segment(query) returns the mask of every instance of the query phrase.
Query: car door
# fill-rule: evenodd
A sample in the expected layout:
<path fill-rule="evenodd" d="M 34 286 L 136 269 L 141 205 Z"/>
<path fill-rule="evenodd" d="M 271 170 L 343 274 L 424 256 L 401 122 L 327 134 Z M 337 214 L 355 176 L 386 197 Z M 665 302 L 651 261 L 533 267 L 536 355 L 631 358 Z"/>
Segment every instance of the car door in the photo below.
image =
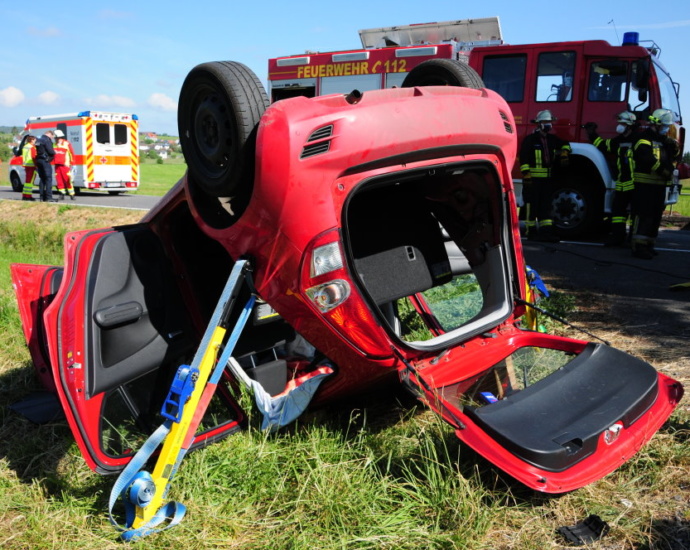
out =
<path fill-rule="evenodd" d="M 161 241 L 147 224 L 72 233 L 66 239 L 66 264 L 58 277 L 54 268 L 14 266 L 15 285 L 28 289 L 18 294 L 25 330 L 30 332 L 29 342 L 35 341 L 32 351 L 33 361 L 43 361 L 49 369 L 60 401 L 81 453 L 92 468 L 102 473 L 120 470 L 151 432 L 163 422 L 160 411 L 178 367 L 191 361 L 205 327 L 194 326 L 192 314 L 177 281 L 183 277 L 176 276 Z M 223 436 L 238 428 L 243 415 L 230 396 L 226 383 L 216 393 L 202 422 L 195 444 Z M 38 304 L 50 301 L 43 310 Z M 37 282 L 49 279 L 53 285 Z"/>

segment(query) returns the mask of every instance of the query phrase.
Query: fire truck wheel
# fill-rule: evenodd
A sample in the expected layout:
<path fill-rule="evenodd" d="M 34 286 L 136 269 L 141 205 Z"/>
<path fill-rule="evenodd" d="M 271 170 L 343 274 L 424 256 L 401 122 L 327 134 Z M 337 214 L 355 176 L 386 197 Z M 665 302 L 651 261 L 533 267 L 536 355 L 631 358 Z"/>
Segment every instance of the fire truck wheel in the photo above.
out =
<path fill-rule="evenodd" d="M 431 59 L 421 63 L 416 67 L 412 69 L 403 81 L 402 87 L 431 86 L 441 86 L 445 85 L 456 86 L 479 89 L 484 87 L 483 81 L 476 71 L 466 64 L 456 60 L 448 59 Z"/>
<path fill-rule="evenodd" d="M 10 175 L 10 180 L 13 191 L 17 192 L 21 192 L 23 188 L 23 185 L 19 176 L 16 171 L 12 171 Z"/>
<path fill-rule="evenodd" d="M 603 222 L 603 210 L 600 205 L 604 203 L 603 193 L 598 191 L 595 187 L 580 179 L 573 173 L 564 178 L 563 184 L 553 191 L 551 201 L 554 224 L 560 237 L 567 240 L 577 237 L 585 237 L 596 233 L 600 228 Z"/>
<path fill-rule="evenodd" d="M 181 145 L 192 181 L 206 194 L 215 197 L 227 197 L 238 193 L 238 187 L 243 186 L 251 187 L 253 181 L 255 136 L 257 125 L 268 104 L 266 92 L 256 75 L 246 66 L 238 62 L 224 61 L 203 63 L 193 68 L 185 79 L 181 90 L 178 111 L 178 128 Z"/>

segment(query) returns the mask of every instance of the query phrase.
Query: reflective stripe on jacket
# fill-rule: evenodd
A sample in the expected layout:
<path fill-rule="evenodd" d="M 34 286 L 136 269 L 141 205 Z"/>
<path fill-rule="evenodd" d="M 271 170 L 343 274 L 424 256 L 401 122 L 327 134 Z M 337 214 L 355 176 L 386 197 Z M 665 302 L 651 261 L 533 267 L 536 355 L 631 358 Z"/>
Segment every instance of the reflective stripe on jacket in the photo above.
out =
<path fill-rule="evenodd" d="M 520 153 L 519 157 L 520 165 L 520 169 L 523 174 L 530 173 L 533 178 L 548 178 L 552 176 L 552 169 L 557 166 L 563 157 L 568 155 L 571 151 L 571 147 L 569 143 L 552 134 L 544 135 L 537 131 L 525 137 L 520 148 Z"/>
<path fill-rule="evenodd" d="M 35 145 L 26 143 L 22 150 L 22 165 L 25 167 L 34 167 L 34 159 L 36 152 Z"/>
<path fill-rule="evenodd" d="M 616 160 L 614 179 L 617 182 L 616 189 L 622 191 L 628 191 L 634 189 L 634 184 L 632 170 L 632 161 L 629 151 L 633 145 L 634 137 L 619 135 L 613 138 L 605 139 L 598 137 L 594 140 L 593 145 L 602 152 L 614 155 Z"/>
<path fill-rule="evenodd" d="M 646 129 L 632 147 L 633 171 L 633 176 L 635 183 L 639 183 L 661 185 L 667 185 L 671 178 L 673 166 L 667 154 L 662 141 L 663 138 L 650 129 Z"/>

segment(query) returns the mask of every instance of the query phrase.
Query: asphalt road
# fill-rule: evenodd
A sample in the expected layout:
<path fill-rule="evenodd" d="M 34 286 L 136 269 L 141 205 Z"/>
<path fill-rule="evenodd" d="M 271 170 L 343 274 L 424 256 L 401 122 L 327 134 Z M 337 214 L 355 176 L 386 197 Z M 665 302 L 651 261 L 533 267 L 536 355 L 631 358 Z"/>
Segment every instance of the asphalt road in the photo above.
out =
<path fill-rule="evenodd" d="M 629 248 L 605 247 L 598 243 L 566 242 L 555 244 L 523 241 L 524 252 L 527 263 L 538 272 L 549 288 L 551 283 L 563 289 L 574 288 L 588 290 L 611 297 L 612 314 L 621 321 L 620 329 L 646 336 L 662 336 L 667 345 L 677 345 L 686 350 L 690 333 L 690 291 L 669 291 L 669 286 L 677 283 L 690 282 L 690 230 L 676 229 L 661 229 L 655 246 L 659 254 L 649 261 L 633 257 Z"/>
<path fill-rule="evenodd" d="M 75 206 L 84 206 L 97 207 L 118 208 L 148 211 L 159 201 L 161 197 L 146 196 L 135 193 L 125 193 L 118 195 L 110 195 L 105 192 L 85 191 L 81 191 L 81 193 L 75 196 L 75 201 L 71 201 L 68 197 L 65 202 Z M 7 200 L 21 200 L 21 193 L 14 192 L 10 186 L 0 186 L 0 199 Z M 54 198 L 58 198 L 56 193 Z"/>

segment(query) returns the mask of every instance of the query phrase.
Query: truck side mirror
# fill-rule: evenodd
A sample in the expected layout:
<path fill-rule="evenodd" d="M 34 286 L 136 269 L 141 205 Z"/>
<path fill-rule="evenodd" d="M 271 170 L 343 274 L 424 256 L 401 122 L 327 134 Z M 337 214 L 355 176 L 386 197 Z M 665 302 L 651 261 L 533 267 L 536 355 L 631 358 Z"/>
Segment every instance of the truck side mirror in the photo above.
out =
<path fill-rule="evenodd" d="M 637 62 L 634 66 L 634 85 L 638 90 L 642 91 L 646 91 L 649 86 L 649 61 L 645 59 Z"/>

